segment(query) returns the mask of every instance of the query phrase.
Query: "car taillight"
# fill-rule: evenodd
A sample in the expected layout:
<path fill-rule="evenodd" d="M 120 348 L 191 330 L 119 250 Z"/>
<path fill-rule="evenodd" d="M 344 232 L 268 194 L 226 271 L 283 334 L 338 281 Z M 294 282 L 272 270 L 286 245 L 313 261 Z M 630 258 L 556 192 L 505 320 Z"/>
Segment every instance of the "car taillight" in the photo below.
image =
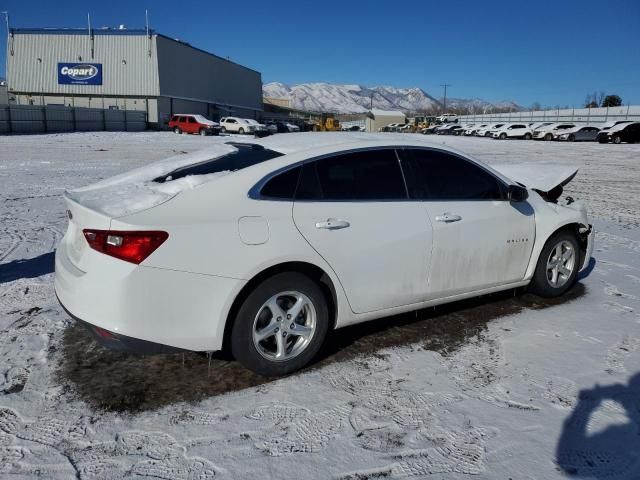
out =
<path fill-rule="evenodd" d="M 85 238 L 92 249 L 110 256 L 135 264 L 139 264 L 155 251 L 169 236 L 167 232 L 159 231 L 115 231 L 84 229 L 83 232 Z"/>

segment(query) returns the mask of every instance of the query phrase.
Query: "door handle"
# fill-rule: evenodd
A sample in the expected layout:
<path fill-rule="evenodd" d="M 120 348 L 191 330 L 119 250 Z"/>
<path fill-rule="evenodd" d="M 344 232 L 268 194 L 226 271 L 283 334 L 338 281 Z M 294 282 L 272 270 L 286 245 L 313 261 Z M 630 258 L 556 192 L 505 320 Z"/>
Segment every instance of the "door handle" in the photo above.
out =
<path fill-rule="evenodd" d="M 316 228 L 320 229 L 335 230 L 346 228 L 350 226 L 350 223 L 340 219 L 330 218 L 325 221 L 316 223 Z"/>
<path fill-rule="evenodd" d="M 444 214 L 435 217 L 435 220 L 439 222 L 449 223 L 456 222 L 462 220 L 462 217 L 458 215 L 447 213 L 442 213 Z"/>

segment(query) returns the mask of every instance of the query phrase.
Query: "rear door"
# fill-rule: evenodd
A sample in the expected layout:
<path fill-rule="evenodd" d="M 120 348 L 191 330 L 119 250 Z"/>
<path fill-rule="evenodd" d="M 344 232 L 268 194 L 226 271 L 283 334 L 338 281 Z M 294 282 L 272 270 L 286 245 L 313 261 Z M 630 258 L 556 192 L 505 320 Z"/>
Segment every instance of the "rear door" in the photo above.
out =
<path fill-rule="evenodd" d="M 189 133 L 197 133 L 199 130 L 199 125 L 195 118 L 190 116 L 188 117 L 187 118 L 187 126 L 186 131 Z"/>
<path fill-rule="evenodd" d="M 526 202 L 512 203 L 506 200 L 507 186 L 490 172 L 474 162 L 453 154 L 435 149 L 422 149 L 410 148 L 397 151 L 401 156 L 411 199 L 422 200 L 433 227 L 433 244 L 431 266 L 429 273 L 429 292 L 431 298 L 440 298 L 519 281 L 524 278 L 534 242 L 535 230 L 533 208 Z"/>
<path fill-rule="evenodd" d="M 369 149 L 335 155 L 306 163 L 301 174 L 293 210 L 293 216 L 296 227 L 308 242 L 329 264 L 341 282 L 353 311 L 361 313 L 415 303 L 425 299 L 427 294 L 427 275 L 431 251 L 431 225 L 422 202 L 408 200 L 405 183 L 396 153 L 393 149 Z"/>
<path fill-rule="evenodd" d="M 640 142 L 640 123 L 636 123 L 629 126 L 625 128 L 629 130 L 628 131 L 624 140 L 631 143 Z"/>

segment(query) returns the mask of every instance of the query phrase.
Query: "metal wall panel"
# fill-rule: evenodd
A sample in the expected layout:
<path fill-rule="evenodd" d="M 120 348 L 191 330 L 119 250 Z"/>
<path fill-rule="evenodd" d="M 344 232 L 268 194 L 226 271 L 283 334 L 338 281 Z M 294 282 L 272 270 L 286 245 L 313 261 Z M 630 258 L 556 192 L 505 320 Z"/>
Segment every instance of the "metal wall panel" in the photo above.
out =
<path fill-rule="evenodd" d="M 13 105 L 9 106 L 0 106 L 0 133 L 33 133 L 79 131 L 123 130 L 130 131 L 142 131 L 146 129 L 146 112 L 140 111 L 109 110 L 85 108 L 76 108 L 60 105 L 48 105 L 44 106 L 28 105 Z"/>
<path fill-rule="evenodd" d="M 145 35 L 101 35 L 97 30 L 94 35 L 93 57 L 91 49 L 91 40 L 89 34 L 71 33 L 67 34 L 55 33 L 27 33 L 13 32 L 10 40 L 13 53 L 8 55 L 8 83 L 13 91 L 34 93 L 39 92 L 69 95 L 122 95 L 157 96 L 159 92 L 157 58 L 155 52 L 155 35 L 150 39 Z M 103 71 L 103 85 L 58 85 L 58 62 L 101 63 Z"/>
<path fill-rule="evenodd" d="M 48 132 L 68 132 L 74 130 L 74 113 L 73 109 L 74 108 L 56 105 L 48 105 L 44 110 L 46 121 L 46 127 Z"/>
<path fill-rule="evenodd" d="M 610 121 L 622 121 L 626 120 L 635 121 L 640 121 L 640 106 L 636 105 L 628 105 L 617 107 L 609 107 L 560 109 L 533 111 L 490 114 L 463 115 L 459 116 L 459 123 L 496 122 L 502 121 L 509 122 L 573 122 L 581 124 L 597 124 Z"/>
<path fill-rule="evenodd" d="M 252 110 L 262 110 L 262 82 L 260 73 L 240 65 L 160 35 L 156 39 L 158 59 L 160 95 L 164 96 L 195 100 L 210 103 L 244 108 Z"/>

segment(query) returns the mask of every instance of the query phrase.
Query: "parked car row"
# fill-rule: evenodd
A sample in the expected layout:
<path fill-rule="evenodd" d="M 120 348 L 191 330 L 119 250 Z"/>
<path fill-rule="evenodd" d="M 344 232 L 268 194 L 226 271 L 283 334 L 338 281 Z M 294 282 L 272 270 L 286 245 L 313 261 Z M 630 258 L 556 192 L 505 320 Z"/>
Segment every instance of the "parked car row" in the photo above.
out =
<path fill-rule="evenodd" d="M 626 121 L 611 121 L 598 127 L 590 125 L 582 125 L 569 122 L 548 122 L 528 123 L 524 122 L 508 123 L 486 123 L 468 124 L 446 123 L 422 129 L 421 134 L 478 136 L 504 140 L 512 138 L 529 140 L 590 141 L 597 141 L 601 143 L 631 143 L 640 142 L 640 122 Z"/>
<path fill-rule="evenodd" d="M 188 133 L 204 135 L 216 135 L 224 133 L 252 134 L 258 137 L 261 137 L 276 133 L 300 132 L 300 128 L 296 125 L 282 121 L 270 121 L 264 124 L 254 119 L 249 119 L 237 117 L 222 117 L 219 123 L 211 120 L 200 114 L 177 114 L 172 116 L 168 124 L 169 128 L 177 134 Z"/>

